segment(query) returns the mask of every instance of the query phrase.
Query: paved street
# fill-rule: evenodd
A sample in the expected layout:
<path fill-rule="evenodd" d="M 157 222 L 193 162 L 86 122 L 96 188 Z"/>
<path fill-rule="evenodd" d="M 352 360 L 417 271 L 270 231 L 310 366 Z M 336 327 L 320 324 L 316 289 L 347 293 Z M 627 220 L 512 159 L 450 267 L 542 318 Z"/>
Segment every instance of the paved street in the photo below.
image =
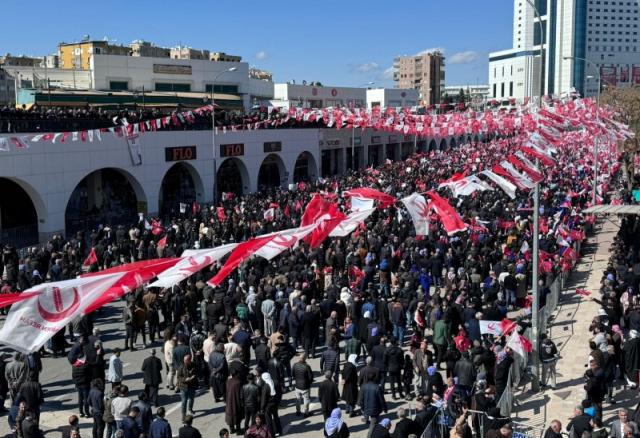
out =
<path fill-rule="evenodd" d="M 573 409 L 585 398 L 584 378 L 589 350 L 588 343 L 592 336 L 589 326 L 600 306 L 586 297 L 575 294 L 575 289 L 585 289 L 591 292 L 592 296 L 598 298 L 601 275 L 608 263 L 610 255 L 610 246 L 618 230 L 619 222 L 615 217 L 610 220 L 600 221 L 597 234 L 589 239 L 584 256 L 569 280 L 567 289 L 563 294 L 563 299 L 558 307 L 555 318 L 548 331 L 549 335 L 557 345 L 561 358 L 557 364 L 558 377 L 556 389 L 533 394 L 528 391 L 519 394 L 516 398 L 519 404 L 514 408 L 513 415 L 515 419 L 540 428 L 544 425 L 548 425 L 553 419 L 559 419 L 565 427 L 573 413 Z M 633 410 L 638 403 L 637 390 L 629 390 L 619 385 L 614 392 L 617 404 L 604 403 L 604 421 L 608 422 L 616 417 L 615 409 L 623 406 Z"/>
<path fill-rule="evenodd" d="M 51 437 L 57 436 L 61 426 L 65 425 L 69 416 L 78 413 L 75 388 L 71 380 L 71 368 L 66 358 L 47 358 L 43 359 L 43 372 L 40 379 L 46 392 L 41 419 L 41 428 Z M 314 415 L 307 418 L 295 416 L 295 392 L 284 393 L 283 402 L 279 412 L 284 431 L 286 435 L 299 434 L 306 436 L 317 436 L 321 433 L 324 422 L 319 410 L 317 395 L 317 384 L 324 378 L 319 376 L 319 357 L 308 361 L 315 372 L 315 383 L 312 389 L 312 407 Z M 203 389 L 197 393 L 194 407 L 195 415 L 194 426 L 198 428 L 205 437 L 217 437 L 220 429 L 227 426 L 224 421 L 224 403 L 214 403 L 212 394 Z M 124 347 L 123 330 L 120 313 L 123 302 L 116 302 L 104 309 L 96 325 L 102 332 L 102 338 L 105 343 L 108 358 L 112 349 Z M 143 350 L 140 337 L 136 352 L 123 351 L 121 357 L 124 363 L 125 383 L 130 389 L 130 398 L 135 401 L 138 395 L 143 389 L 141 363 L 149 354 L 150 344 Z M 167 410 L 167 418 L 170 422 L 175 436 L 181 424 L 180 396 L 165 388 L 163 383 L 160 393 L 159 401 Z M 367 429 L 360 417 L 352 418 L 343 417 L 349 426 L 352 437 L 365 437 Z M 389 418 L 396 419 L 395 413 L 399 407 L 413 408 L 413 403 L 402 400 L 393 401 L 388 394 Z M 91 419 L 81 418 L 81 425 L 83 436 L 91 436 Z M 0 421 L 0 436 L 5 436 L 8 432 L 6 417 Z M 160 350 L 162 343 L 157 341 L 154 345 L 158 352 L 158 357 L 162 358 Z M 298 359 L 294 358 L 292 364 Z"/>

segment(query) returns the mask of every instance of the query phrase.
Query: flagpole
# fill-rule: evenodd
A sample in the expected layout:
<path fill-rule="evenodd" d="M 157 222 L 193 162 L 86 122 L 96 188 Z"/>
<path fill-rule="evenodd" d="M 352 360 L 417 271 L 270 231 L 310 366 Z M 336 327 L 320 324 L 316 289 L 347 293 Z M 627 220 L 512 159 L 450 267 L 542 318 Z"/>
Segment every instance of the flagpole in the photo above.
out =
<path fill-rule="evenodd" d="M 532 360 L 533 369 L 532 378 L 532 391 L 537 392 L 540 390 L 540 367 L 538 354 L 539 342 L 539 289 L 538 285 L 539 267 L 539 219 L 540 183 L 536 181 L 534 192 L 533 233 L 532 239 L 533 243 L 532 284 L 532 294 L 533 294 L 531 319 L 532 323 L 532 345 L 533 343 Z M 544 60 L 544 34 L 541 17 L 540 13 L 532 0 L 526 0 L 529 5 L 533 8 L 540 27 L 540 55 L 539 78 L 539 106 L 541 109 L 544 92 L 543 80 L 544 78 L 543 70 Z M 539 160 L 536 160 L 536 164 L 539 164 Z"/>

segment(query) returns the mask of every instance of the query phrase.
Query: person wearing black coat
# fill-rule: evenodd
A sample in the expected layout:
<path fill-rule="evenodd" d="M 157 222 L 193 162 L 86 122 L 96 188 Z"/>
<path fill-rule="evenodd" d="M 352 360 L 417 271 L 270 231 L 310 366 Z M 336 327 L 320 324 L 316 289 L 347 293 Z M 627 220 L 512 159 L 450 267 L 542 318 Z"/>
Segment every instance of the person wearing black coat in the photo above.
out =
<path fill-rule="evenodd" d="M 322 412 L 325 420 L 330 417 L 331 413 L 336 407 L 340 396 L 337 384 L 332 380 L 333 374 L 331 371 L 325 371 L 325 380 L 321 382 L 318 388 L 318 397 L 320 401 Z"/>
<path fill-rule="evenodd" d="M 419 424 L 415 421 L 407 417 L 407 411 L 403 408 L 398 408 L 398 415 L 399 421 L 396 423 L 393 434 L 393 438 L 407 438 L 413 434 L 417 436 L 421 435 L 424 429 L 420 428 Z"/>
<path fill-rule="evenodd" d="M 84 363 L 79 363 L 76 365 L 72 365 L 72 379 L 76 387 L 78 394 L 78 403 L 80 416 L 83 417 L 89 418 L 90 416 L 88 400 L 89 388 L 89 383 L 87 371 L 88 371 L 88 366 Z"/>
<path fill-rule="evenodd" d="M 312 311 L 311 305 L 307 305 L 307 306 L 300 322 L 301 332 L 304 344 L 305 351 L 310 358 L 315 358 L 315 350 L 319 333 L 319 327 L 320 321 L 318 313 Z"/>
<path fill-rule="evenodd" d="M 476 378 L 476 373 L 475 368 L 469 357 L 468 353 L 465 352 L 460 359 L 455 364 L 453 372 L 458 379 L 458 387 L 464 390 L 468 393 L 472 388 Z"/>
<path fill-rule="evenodd" d="M 247 430 L 250 425 L 254 422 L 257 414 L 260 409 L 260 399 L 261 393 L 260 389 L 255 382 L 255 376 L 253 373 L 249 373 L 247 377 L 247 383 L 242 386 L 240 395 L 241 397 L 241 403 L 244 409 L 244 429 Z"/>
<path fill-rule="evenodd" d="M 151 349 L 151 355 L 144 360 L 142 364 L 141 370 L 143 373 L 143 382 L 145 386 L 144 391 L 150 404 L 156 408 L 158 405 L 158 389 L 162 381 L 161 375 L 163 367 L 162 362 L 159 358 L 156 357 L 156 349 Z"/>
<path fill-rule="evenodd" d="M 349 356 L 349 357 L 343 368 L 342 375 L 343 382 L 342 399 L 347 404 L 346 411 L 351 417 L 355 417 L 355 407 L 357 403 L 358 395 L 358 377 L 356 365 L 357 356 L 353 354 Z"/>
<path fill-rule="evenodd" d="M 202 438 L 202 436 L 198 429 L 192 426 L 193 419 L 193 415 L 186 415 L 183 421 L 184 426 L 179 429 L 178 438 Z"/>
<path fill-rule="evenodd" d="M 215 350 L 210 355 L 208 359 L 210 374 L 210 379 L 209 381 L 215 402 L 218 402 L 224 399 L 226 391 L 226 383 L 229 373 L 229 367 L 224 352 L 224 346 L 221 342 L 215 345 Z"/>
<path fill-rule="evenodd" d="M 377 419 L 383 411 L 387 411 L 386 403 L 380 387 L 376 382 L 369 380 L 368 382 L 361 386 L 359 396 L 359 401 L 358 403 L 362 409 L 364 420 L 368 422 L 377 423 Z"/>
<path fill-rule="evenodd" d="M 404 354 L 402 350 L 398 345 L 397 340 L 393 339 L 391 342 L 392 345 L 384 352 L 384 366 L 389 375 L 393 400 L 397 400 L 396 391 L 396 385 L 398 389 L 398 393 L 401 398 L 404 397 L 402 387 L 401 373 L 404 366 Z"/>
<path fill-rule="evenodd" d="M 104 383 L 99 379 L 94 379 L 91 383 L 91 388 L 88 397 L 88 401 L 90 409 L 90 412 L 93 418 L 92 438 L 102 438 L 104 434 L 105 424 L 103 417 L 105 407 L 104 404 Z"/>

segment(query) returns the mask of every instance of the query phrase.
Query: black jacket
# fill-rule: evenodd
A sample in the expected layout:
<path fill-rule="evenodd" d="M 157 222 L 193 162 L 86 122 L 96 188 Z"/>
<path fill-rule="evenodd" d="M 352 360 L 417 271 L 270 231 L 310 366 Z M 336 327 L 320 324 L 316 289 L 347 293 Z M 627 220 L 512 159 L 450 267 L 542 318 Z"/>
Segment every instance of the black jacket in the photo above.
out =
<path fill-rule="evenodd" d="M 321 409 L 324 414 L 329 413 L 336 408 L 339 398 L 339 393 L 337 384 L 332 380 L 326 379 L 322 382 L 321 382 L 318 388 L 318 395 L 321 405 Z"/>
<path fill-rule="evenodd" d="M 361 386 L 359 397 L 359 405 L 361 406 L 364 416 L 371 417 L 377 417 L 381 414 L 383 410 L 386 411 L 386 404 L 382 393 L 378 384 L 374 382 L 368 382 Z"/>
<path fill-rule="evenodd" d="M 202 436 L 198 429 L 194 428 L 193 426 L 189 426 L 185 425 L 179 429 L 179 438 L 202 438 Z"/>
<path fill-rule="evenodd" d="M 469 388 L 473 386 L 475 380 L 476 374 L 475 369 L 472 362 L 467 358 L 463 357 L 457 361 L 454 367 L 454 374 L 458 379 L 458 384 Z"/>
<path fill-rule="evenodd" d="M 88 403 L 90 407 L 91 414 L 95 414 L 100 413 L 101 415 L 104 411 L 104 396 L 102 392 L 96 388 L 91 388 L 91 389 L 88 395 Z"/>
<path fill-rule="evenodd" d="M 395 373 L 401 371 L 404 365 L 404 354 L 401 348 L 397 346 L 392 346 L 388 348 L 384 354 L 384 366 L 387 371 L 391 373 Z"/>
<path fill-rule="evenodd" d="M 245 409 L 246 410 L 258 410 L 260 407 L 260 388 L 254 383 L 248 383 L 241 387 L 241 402 Z"/>
<path fill-rule="evenodd" d="M 163 366 L 161 360 L 155 356 L 151 356 L 144 359 L 141 369 L 143 372 L 143 382 L 145 385 L 156 386 L 160 385 L 162 381 L 161 375 Z"/>
<path fill-rule="evenodd" d="M 306 363 L 298 362 L 293 365 L 292 372 L 296 389 L 303 390 L 309 390 L 313 381 L 313 373 L 311 367 Z"/>
<path fill-rule="evenodd" d="M 396 423 L 393 434 L 393 438 L 406 438 L 412 434 L 419 436 L 421 435 L 423 431 L 420 427 L 417 422 L 408 418 L 404 418 Z"/>

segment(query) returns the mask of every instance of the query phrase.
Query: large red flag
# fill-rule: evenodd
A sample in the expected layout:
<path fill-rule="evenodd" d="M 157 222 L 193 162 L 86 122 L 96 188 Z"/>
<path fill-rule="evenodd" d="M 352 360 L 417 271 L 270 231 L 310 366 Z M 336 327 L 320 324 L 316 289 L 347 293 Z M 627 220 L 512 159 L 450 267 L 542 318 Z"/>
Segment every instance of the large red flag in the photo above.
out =
<path fill-rule="evenodd" d="M 432 190 L 426 193 L 431 199 L 431 205 L 440 219 L 448 235 L 452 235 L 458 232 L 465 231 L 467 226 L 458 214 L 445 199 L 439 196 L 435 191 Z"/>
<path fill-rule="evenodd" d="M 530 167 L 513 155 L 506 156 L 506 160 L 516 167 L 518 170 L 522 171 L 531 177 L 532 181 L 536 183 L 542 181 L 544 178 L 543 174 L 536 169 Z"/>
<path fill-rule="evenodd" d="M 314 231 L 304 239 L 308 243 L 313 247 L 318 247 L 327 236 L 347 217 L 341 212 L 340 212 L 335 204 L 326 200 L 320 194 L 315 194 L 311 201 L 307 205 L 304 213 L 302 217 L 300 226 L 303 227 L 312 224 L 319 225 Z"/>
<path fill-rule="evenodd" d="M 226 219 L 226 215 L 223 207 L 217 207 L 216 210 L 217 215 L 218 219 L 220 222 L 224 222 Z"/>
<path fill-rule="evenodd" d="M 552 158 L 547 155 L 540 152 L 532 148 L 525 146 L 521 146 L 519 149 L 526 154 L 530 156 L 539 160 L 543 165 L 548 166 L 552 166 L 556 163 Z"/>
<path fill-rule="evenodd" d="M 89 267 L 98 262 L 97 256 L 95 250 L 96 249 L 92 247 L 90 252 L 88 256 L 83 263 L 84 268 L 85 267 Z"/>

